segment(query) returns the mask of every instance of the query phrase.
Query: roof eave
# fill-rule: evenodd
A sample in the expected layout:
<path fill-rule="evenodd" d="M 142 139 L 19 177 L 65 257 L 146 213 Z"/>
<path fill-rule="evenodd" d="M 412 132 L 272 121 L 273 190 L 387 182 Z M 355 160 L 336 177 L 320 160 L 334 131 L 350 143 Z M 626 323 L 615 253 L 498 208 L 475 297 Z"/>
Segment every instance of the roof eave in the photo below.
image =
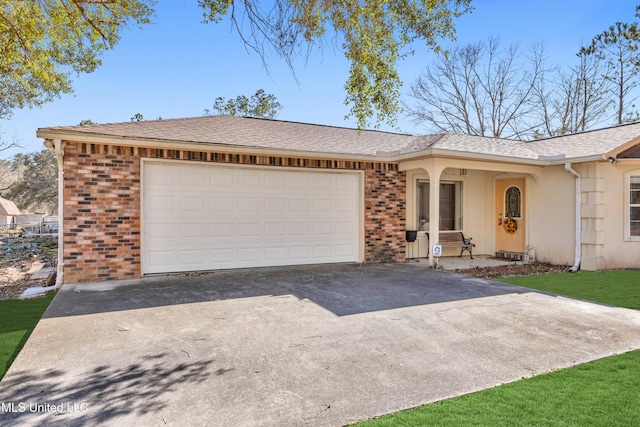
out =
<path fill-rule="evenodd" d="M 539 166 L 544 166 L 548 165 L 548 161 L 530 158 L 519 157 L 471 152 L 464 152 L 456 150 L 451 150 L 435 148 L 427 148 L 429 149 L 421 150 L 416 152 L 399 154 L 390 157 L 390 160 L 397 162 L 416 159 L 424 157 L 439 157 L 458 158 L 468 160 L 487 161 L 505 163 L 515 163 Z"/>
<path fill-rule="evenodd" d="M 259 153 L 276 156 L 291 156 L 307 158 L 327 158 L 339 160 L 395 162 L 385 157 L 375 155 L 313 151 L 270 148 L 255 146 L 243 146 L 210 142 L 181 141 L 153 138 L 143 138 L 127 137 L 79 132 L 59 131 L 48 129 L 38 129 L 37 136 L 46 140 L 57 139 L 76 142 L 115 145 L 123 145 L 144 148 L 153 148 L 174 149 L 198 151 L 221 151 L 230 153 L 253 154 Z"/>
<path fill-rule="evenodd" d="M 562 159 L 554 160 L 548 162 L 549 166 L 563 165 L 567 163 L 584 163 L 598 161 L 606 161 L 607 157 L 605 154 L 597 154 L 595 155 L 584 156 L 578 157 L 570 157 Z"/>

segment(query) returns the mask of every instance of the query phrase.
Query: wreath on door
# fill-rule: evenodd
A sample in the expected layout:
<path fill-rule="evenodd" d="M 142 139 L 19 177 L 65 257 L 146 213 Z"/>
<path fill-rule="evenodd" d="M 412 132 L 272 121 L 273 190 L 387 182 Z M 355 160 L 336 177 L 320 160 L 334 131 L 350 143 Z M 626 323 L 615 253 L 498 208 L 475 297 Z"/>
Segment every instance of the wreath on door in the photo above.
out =
<path fill-rule="evenodd" d="M 516 232 L 517 228 L 517 222 L 511 217 L 509 217 L 504 220 L 504 225 L 503 223 L 504 228 L 508 233 L 512 234 Z"/>

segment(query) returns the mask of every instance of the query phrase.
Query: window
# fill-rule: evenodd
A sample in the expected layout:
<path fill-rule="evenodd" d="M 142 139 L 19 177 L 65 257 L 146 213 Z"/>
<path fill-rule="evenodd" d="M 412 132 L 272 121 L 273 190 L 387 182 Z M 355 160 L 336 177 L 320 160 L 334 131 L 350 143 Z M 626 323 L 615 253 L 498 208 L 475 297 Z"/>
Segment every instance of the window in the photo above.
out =
<path fill-rule="evenodd" d="M 521 199 L 521 193 L 520 189 L 516 186 L 510 186 L 505 192 L 505 199 L 504 197 L 505 208 L 504 206 L 505 217 L 509 218 L 522 218 L 521 209 L 522 204 Z"/>
<path fill-rule="evenodd" d="M 440 184 L 440 216 L 439 229 L 443 231 L 462 230 L 462 204 L 463 196 L 462 189 L 464 184 L 460 181 L 442 181 Z M 429 204 L 430 184 L 428 180 L 418 180 L 417 185 L 417 224 L 419 230 L 429 231 Z"/>
<path fill-rule="evenodd" d="M 629 233 L 630 237 L 640 237 L 640 175 L 638 176 L 630 176 L 629 187 Z"/>

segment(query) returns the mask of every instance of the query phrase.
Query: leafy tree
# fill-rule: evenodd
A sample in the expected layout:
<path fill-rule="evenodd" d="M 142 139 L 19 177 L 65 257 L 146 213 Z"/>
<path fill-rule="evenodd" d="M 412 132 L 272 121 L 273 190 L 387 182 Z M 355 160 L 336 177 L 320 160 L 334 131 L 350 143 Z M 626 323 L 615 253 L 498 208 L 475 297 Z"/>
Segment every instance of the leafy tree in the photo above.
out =
<path fill-rule="evenodd" d="M 101 65 L 100 53 L 114 47 L 120 39 L 120 29 L 132 23 L 139 26 L 150 23 L 156 0 L 99 1 L 95 0 L 29 0 L 25 1 L 3 1 L 0 8 L 0 118 L 10 116 L 13 109 L 41 105 L 64 93 L 71 93 L 71 71 L 78 73 L 89 73 Z"/>
<path fill-rule="evenodd" d="M 607 69 L 602 77 L 610 83 L 610 93 L 616 104 L 615 122 L 619 124 L 624 122 L 625 115 L 635 99 L 632 93 L 639 83 L 638 78 L 640 74 L 640 57 L 638 51 L 638 44 L 640 40 L 640 30 L 637 23 L 627 23 L 617 22 L 608 29 L 594 37 L 590 45 L 582 48 L 580 53 L 586 55 L 594 55 L 607 63 Z M 640 15 L 640 5 L 636 9 L 636 16 Z"/>
<path fill-rule="evenodd" d="M 141 113 L 137 113 L 132 116 L 131 118 L 131 122 L 136 122 L 145 121 L 144 117 Z"/>
<path fill-rule="evenodd" d="M 94 122 L 90 119 L 84 119 L 77 125 L 81 126 L 97 124 Z"/>
<path fill-rule="evenodd" d="M 393 123 L 399 110 L 398 100 L 401 83 L 396 67 L 399 60 L 412 53 L 410 46 L 414 41 L 422 41 L 427 47 L 439 51 L 439 38 L 454 38 L 455 31 L 453 19 L 471 11 L 471 0 L 403 0 L 391 2 L 380 0 L 341 2 L 314 0 L 301 2 L 296 0 L 274 0 L 269 8 L 262 7 L 260 0 L 197 0 L 203 10 L 204 22 L 218 22 L 228 16 L 246 46 L 260 54 L 265 64 L 271 50 L 282 57 L 292 69 L 293 60 L 311 52 L 314 45 L 321 47 L 329 32 L 333 32 L 352 66 L 345 87 L 346 93 L 345 104 L 352 106 L 348 117 L 355 117 L 362 128 L 375 113 L 378 120 Z M 120 30 L 131 23 L 140 26 L 150 22 L 156 0 L 32 0 L 4 2 L 0 10 L 0 117 L 7 117 L 14 108 L 40 105 L 63 93 L 72 92 L 70 70 L 80 73 L 93 72 L 101 64 L 100 53 L 114 47 L 120 37 Z"/>
<path fill-rule="evenodd" d="M 540 80 L 534 95 L 534 100 L 537 106 L 536 111 L 542 115 L 542 126 L 534 134 L 535 138 L 563 135 L 584 131 L 603 121 L 610 110 L 611 100 L 608 94 L 610 87 L 610 82 L 601 76 L 605 72 L 603 61 L 596 56 L 579 52 L 577 56 L 579 60 L 579 64 L 571 68 L 568 72 L 558 69 L 553 79 L 549 82 L 545 79 Z M 545 86 L 550 82 L 550 90 Z"/>
<path fill-rule="evenodd" d="M 398 61 L 412 52 L 406 48 L 418 39 L 437 52 L 440 48 L 438 42 L 439 38 L 453 38 L 455 33 L 453 19 L 471 10 L 471 0 L 403 0 L 390 2 L 385 0 L 335 1 L 313 0 L 306 1 L 288 0 L 274 0 L 272 7 L 266 11 L 257 0 L 247 0 L 240 2 L 229 0 L 198 0 L 198 4 L 204 9 L 205 22 L 218 22 L 228 15 L 246 46 L 260 54 L 264 61 L 270 50 L 281 56 L 291 68 L 293 59 L 310 52 L 313 45 L 321 46 L 328 32 L 332 30 L 351 64 L 349 76 L 345 84 L 346 95 L 345 104 L 351 107 L 348 117 L 354 117 L 362 129 L 367 125 L 370 118 L 376 115 L 377 120 L 393 124 L 399 109 L 399 92 L 401 83 L 396 67 Z"/>
<path fill-rule="evenodd" d="M 0 160 L 0 196 L 10 189 L 12 184 L 18 179 L 18 175 L 12 166 L 14 166 L 10 160 Z"/>
<path fill-rule="evenodd" d="M 250 99 L 243 95 L 239 95 L 234 99 L 226 99 L 223 97 L 217 97 L 212 108 L 219 114 L 237 115 L 273 119 L 283 107 L 277 100 L 275 95 L 271 94 L 266 94 L 263 89 L 259 89 Z M 205 108 L 205 115 L 210 115 L 210 111 Z"/>
<path fill-rule="evenodd" d="M 526 139 L 539 124 L 539 120 L 533 120 L 535 105 L 533 101 L 536 88 L 544 78 L 544 50 L 541 44 L 534 45 L 527 59 L 522 61 L 518 45 L 512 45 L 502 50 L 498 39 L 491 38 L 486 42 L 480 42 L 455 48 L 449 53 L 439 53 L 432 66 L 428 66 L 424 72 L 411 87 L 410 96 L 417 101 L 414 105 L 404 104 L 416 123 L 424 123 L 431 131 L 459 133 L 504 138 Z"/>
<path fill-rule="evenodd" d="M 53 150 L 43 149 L 42 151 L 26 154 L 20 153 L 14 157 L 11 168 L 15 176 L 15 180 L 8 190 L 2 192 L 2 197 L 12 200 L 21 210 L 28 210 L 50 214 L 57 212 L 58 202 L 58 185 L 57 160 Z"/>

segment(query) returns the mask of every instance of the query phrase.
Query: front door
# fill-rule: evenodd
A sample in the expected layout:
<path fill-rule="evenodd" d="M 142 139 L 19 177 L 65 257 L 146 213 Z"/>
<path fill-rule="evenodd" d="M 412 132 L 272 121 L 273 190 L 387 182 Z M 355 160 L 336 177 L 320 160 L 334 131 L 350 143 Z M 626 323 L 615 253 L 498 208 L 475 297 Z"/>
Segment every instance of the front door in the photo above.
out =
<path fill-rule="evenodd" d="M 511 178 L 509 179 L 500 179 L 496 180 L 496 188 L 495 197 L 496 203 L 495 210 L 497 217 L 495 222 L 496 226 L 496 252 L 500 251 L 521 253 L 525 252 L 526 221 L 525 214 L 525 178 Z"/>

